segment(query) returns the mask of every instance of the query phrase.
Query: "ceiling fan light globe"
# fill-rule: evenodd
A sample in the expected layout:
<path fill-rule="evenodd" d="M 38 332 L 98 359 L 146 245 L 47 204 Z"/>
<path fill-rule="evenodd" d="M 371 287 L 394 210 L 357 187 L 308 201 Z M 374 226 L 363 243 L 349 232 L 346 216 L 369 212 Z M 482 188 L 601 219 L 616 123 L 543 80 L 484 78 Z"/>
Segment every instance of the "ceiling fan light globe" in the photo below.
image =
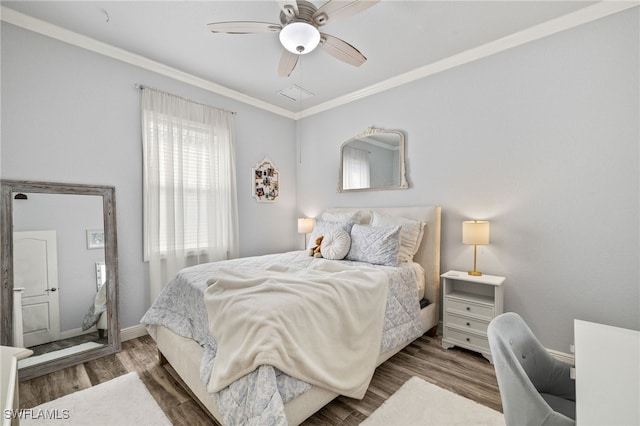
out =
<path fill-rule="evenodd" d="M 318 45 L 320 41 L 320 33 L 313 25 L 303 22 L 294 22 L 285 26 L 280 32 L 279 37 L 282 45 L 289 51 L 296 54 L 306 54 L 314 50 Z"/>

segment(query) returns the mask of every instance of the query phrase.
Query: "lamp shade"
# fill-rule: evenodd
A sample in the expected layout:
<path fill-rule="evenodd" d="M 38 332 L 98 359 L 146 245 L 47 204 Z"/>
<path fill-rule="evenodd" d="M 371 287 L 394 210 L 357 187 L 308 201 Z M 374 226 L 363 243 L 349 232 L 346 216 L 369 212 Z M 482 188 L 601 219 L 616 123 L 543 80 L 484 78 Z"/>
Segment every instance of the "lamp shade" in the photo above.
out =
<path fill-rule="evenodd" d="M 289 51 L 296 54 L 307 54 L 316 48 L 320 41 L 320 34 L 317 28 L 305 22 L 293 22 L 283 27 L 279 34 L 280 40 L 283 46 Z"/>
<path fill-rule="evenodd" d="M 306 234 L 312 232 L 313 228 L 314 228 L 315 220 L 312 218 L 298 218 L 298 233 L 302 233 Z"/>
<path fill-rule="evenodd" d="M 490 226 L 488 221 L 463 221 L 462 240 L 463 244 L 478 245 L 485 245 L 489 244 L 490 230 Z"/>

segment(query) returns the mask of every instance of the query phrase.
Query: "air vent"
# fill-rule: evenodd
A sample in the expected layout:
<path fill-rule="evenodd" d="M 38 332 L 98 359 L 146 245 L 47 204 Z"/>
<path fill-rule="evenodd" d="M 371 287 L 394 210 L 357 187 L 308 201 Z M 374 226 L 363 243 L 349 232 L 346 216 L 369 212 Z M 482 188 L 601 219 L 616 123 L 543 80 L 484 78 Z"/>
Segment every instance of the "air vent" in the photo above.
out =
<path fill-rule="evenodd" d="M 315 95 L 313 93 L 297 85 L 293 85 L 285 89 L 278 91 L 277 93 L 287 99 L 293 102 L 298 102 L 298 101 L 307 99 Z"/>

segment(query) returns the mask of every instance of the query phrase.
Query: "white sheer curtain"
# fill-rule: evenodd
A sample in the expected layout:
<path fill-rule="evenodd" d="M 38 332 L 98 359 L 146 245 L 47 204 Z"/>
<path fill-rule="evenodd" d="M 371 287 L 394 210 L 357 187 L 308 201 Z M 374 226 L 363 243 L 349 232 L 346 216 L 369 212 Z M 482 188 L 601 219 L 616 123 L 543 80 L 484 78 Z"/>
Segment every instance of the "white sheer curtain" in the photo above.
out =
<path fill-rule="evenodd" d="M 344 189 L 353 189 L 366 188 L 370 187 L 370 165 L 369 154 L 367 151 L 346 146 L 343 149 L 343 185 Z"/>
<path fill-rule="evenodd" d="M 150 89 L 144 88 L 142 93 L 144 224 L 144 244 L 145 258 L 149 260 L 150 276 L 150 296 L 152 302 L 175 273 L 183 267 L 201 263 L 238 257 L 238 217 L 235 164 L 235 150 L 233 114 L 216 108 L 199 104 L 176 96 Z"/>

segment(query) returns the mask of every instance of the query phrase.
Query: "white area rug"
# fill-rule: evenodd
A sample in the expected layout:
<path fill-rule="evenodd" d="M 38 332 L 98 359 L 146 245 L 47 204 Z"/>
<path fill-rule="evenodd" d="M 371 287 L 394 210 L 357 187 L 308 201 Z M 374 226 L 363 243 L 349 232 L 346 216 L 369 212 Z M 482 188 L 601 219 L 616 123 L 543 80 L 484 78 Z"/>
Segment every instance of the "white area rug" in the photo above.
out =
<path fill-rule="evenodd" d="M 130 425 L 172 425 L 136 373 L 132 372 L 84 390 L 73 393 L 30 409 L 23 410 L 20 421 L 21 425 L 43 426 L 48 425 L 61 425 L 70 426 L 89 425 L 94 426 L 105 425 L 115 425 L 119 426 Z"/>
<path fill-rule="evenodd" d="M 94 342 L 88 342 L 67 348 L 58 350 L 27 358 L 18 361 L 18 367 L 21 368 L 60 358 L 69 355 L 104 346 L 105 345 Z"/>
<path fill-rule="evenodd" d="M 367 426 L 389 426 L 440 425 L 497 425 L 504 426 L 505 422 L 503 414 L 488 407 L 439 387 L 417 377 L 413 377 L 406 382 L 368 418 L 360 425 Z"/>

